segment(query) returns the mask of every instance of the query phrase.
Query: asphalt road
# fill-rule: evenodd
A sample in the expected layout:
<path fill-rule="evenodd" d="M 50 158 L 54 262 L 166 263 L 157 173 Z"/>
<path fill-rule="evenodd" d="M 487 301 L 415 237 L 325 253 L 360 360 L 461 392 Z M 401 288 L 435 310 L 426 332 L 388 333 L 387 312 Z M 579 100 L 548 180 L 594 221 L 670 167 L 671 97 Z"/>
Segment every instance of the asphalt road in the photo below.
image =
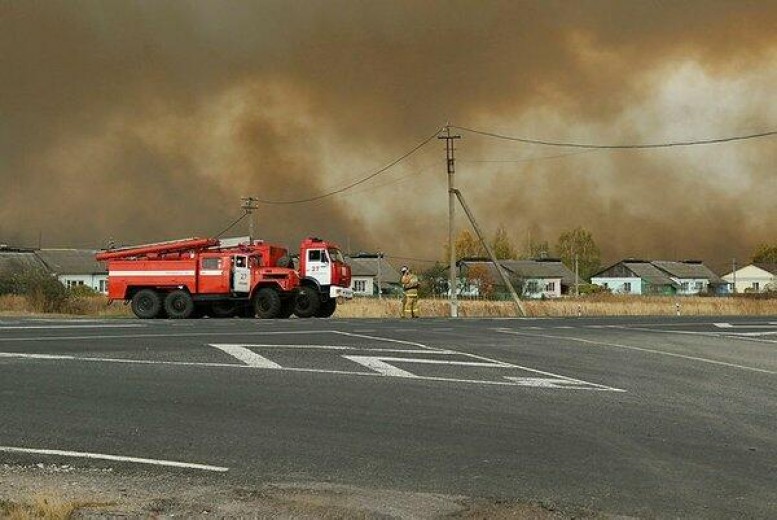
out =
<path fill-rule="evenodd" d="M 157 463 L 77 458 L 79 464 L 106 465 L 125 471 L 192 472 L 229 485 L 263 482 L 322 482 L 401 490 L 538 501 L 559 506 L 641 517 L 770 518 L 777 516 L 777 317 L 719 318 L 526 319 L 506 320 L 336 320 L 64 321 L 0 318 L 0 464 L 74 460 L 71 455 L 96 454 L 151 459 Z M 199 464 L 207 467 L 168 467 L 165 461 Z M 18 449 L 73 452 L 22 452 Z"/>

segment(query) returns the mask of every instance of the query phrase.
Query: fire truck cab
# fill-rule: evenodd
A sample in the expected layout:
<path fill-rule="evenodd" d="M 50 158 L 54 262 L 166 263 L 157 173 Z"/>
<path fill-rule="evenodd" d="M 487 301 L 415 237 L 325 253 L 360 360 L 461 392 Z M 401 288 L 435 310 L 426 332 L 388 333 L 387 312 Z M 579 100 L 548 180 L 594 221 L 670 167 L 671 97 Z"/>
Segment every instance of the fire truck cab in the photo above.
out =
<path fill-rule="evenodd" d="M 313 237 L 301 241 L 299 257 L 299 273 L 301 284 L 296 300 L 294 313 L 300 317 L 329 317 L 335 312 L 338 298 L 353 298 L 353 292 L 350 287 L 351 279 L 351 267 L 346 263 L 342 253 L 336 244 Z"/>

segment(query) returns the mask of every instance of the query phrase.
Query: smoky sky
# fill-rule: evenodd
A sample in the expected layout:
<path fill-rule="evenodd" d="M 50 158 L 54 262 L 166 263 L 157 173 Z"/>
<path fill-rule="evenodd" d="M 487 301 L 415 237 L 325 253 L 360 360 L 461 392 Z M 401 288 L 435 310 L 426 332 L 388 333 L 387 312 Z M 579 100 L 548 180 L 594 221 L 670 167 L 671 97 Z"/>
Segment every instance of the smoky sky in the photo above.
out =
<path fill-rule="evenodd" d="M 110 238 L 124 244 L 217 233 L 239 215 L 240 195 L 285 201 L 309 197 L 343 186 L 389 163 L 447 122 L 524 137 L 599 143 L 642 142 L 719 137 L 777 128 L 774 88 L 777 70 L 777 1 L 666 1 L 257 2 L 201 1 L 177 2 L 0 2 L 0 242 L 21 245 L 100 247 Z M 520 249 L 530 240 L 554 241 L 560 232 L 581 225 L 590 229 L 606 257 L 700 258 L 718 266 L 733 257 L 745 258 L 758 242 L 775 241 L 777 140 L 770 139 L 678 150 L 589 153 L 550 158 L 571 152 L 464 135 L 458 145 L 457 181 L 488 232 L 503 224 Z M 447 234 L 447 198 L 443 143 L 435 139 L 405 162 L 353 190 L 311 204 L 262 206 L 255 218 L 259 236 L 290 244 L 311 233 L 331 238 L 354 250 L 383 250 L 398 256 L 440 259 Z M 246 234 L 243 222 L 230 234 Z"/>

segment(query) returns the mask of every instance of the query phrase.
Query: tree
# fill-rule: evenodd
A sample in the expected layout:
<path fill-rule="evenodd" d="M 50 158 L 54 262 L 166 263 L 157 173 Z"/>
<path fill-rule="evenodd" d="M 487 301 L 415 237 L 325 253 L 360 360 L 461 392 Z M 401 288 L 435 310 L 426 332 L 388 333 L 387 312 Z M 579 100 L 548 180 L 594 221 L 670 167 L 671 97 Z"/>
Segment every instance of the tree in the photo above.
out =
<path fill-rule="evenodd" d="M 577 256 L 580 277 L 581 281 L 589 279 L 600 268 L 600 251 L 593 238 L 591 232 L 581 227 L 577 227 L 560 234 L 556 248 L 563 262 L 568 268 L 574 272 L 575 266 L 575 257 Z"/>
<path fill-rule="evenodd" d="M 752 258 L 752 263 L 777 263 L 777 245 L 771 245 L 764 243 L 758 246 L 754 252 Z"/>
<path fill-rule="evenodd" d="M 464 258 L 485 257 L 487 254 L 482 244 L 478 238 L 467 230 L 465 229 L 459 233 L 455 240 L 456 255 L 458 259 Z M 448 248 L 446 245 L 446 259 L 448 254 Z"/>
<path fill-rule="evenodd" d="M 491 246 L 497 259 L 516 259 L 516 251 L 511 242 L 503 225 L 499 225 L 495 233 Z"/>
<path fill-rule="evenodd" d="M 419 295 L 424 298 L 428 297 L 443 296 L 447 294 L 449 284 L 447 266 L 441 263 L 437 262 L 432 266 L 421 274 L 421 281 L 419 289 Z"/>

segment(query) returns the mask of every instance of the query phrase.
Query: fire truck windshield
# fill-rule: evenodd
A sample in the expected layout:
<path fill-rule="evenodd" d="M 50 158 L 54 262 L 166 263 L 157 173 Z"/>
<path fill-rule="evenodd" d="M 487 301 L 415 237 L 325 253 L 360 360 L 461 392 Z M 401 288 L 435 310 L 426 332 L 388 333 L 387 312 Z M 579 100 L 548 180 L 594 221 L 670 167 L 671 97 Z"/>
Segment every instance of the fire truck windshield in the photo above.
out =
<path fill-rule="evenodd" d="M 328 251 L 330 258 L 332 262 L 336 262 L 345 263 L 344 258 L 340 250 L 335 248 L 329 248 Z"/>

